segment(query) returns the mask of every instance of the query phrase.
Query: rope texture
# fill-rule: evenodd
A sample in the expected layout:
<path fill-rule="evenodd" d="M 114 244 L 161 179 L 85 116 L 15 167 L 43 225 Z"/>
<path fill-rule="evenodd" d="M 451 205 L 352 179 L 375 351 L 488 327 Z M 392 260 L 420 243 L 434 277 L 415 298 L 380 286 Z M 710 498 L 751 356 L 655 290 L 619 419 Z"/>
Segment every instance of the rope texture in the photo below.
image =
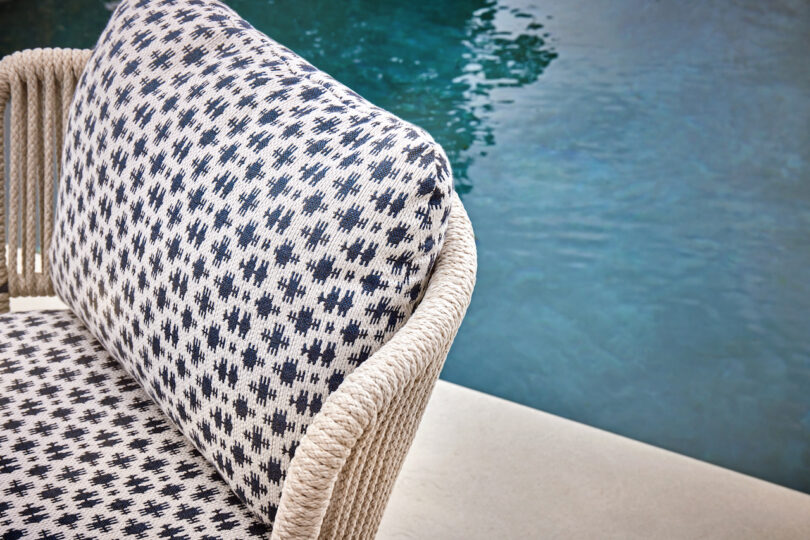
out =
<path fill-rule="evenodd" d="M 38 232 L 41 240 L 41 254 L 46 254 L 49 248 L 53 226 L 53 206 L 64 128 L 70 103 L 78 79 L 91 51 L 74 49 L 33 49 L 14 53 L 0 60 L 0 118 L 3 122 L 0 132 L 0 245 L 6 246 L 5 256 L 0 258 L 0 314 L 9 310 L 9 296 L 32 296 L 53 295 L 48 257 L 41 257 L 41 268 L 38 272 L 35 265 Z M 8 168 L 5 162 L 6 153 L 5 140 L 10 142 Z M 10 102 L 11 121 L 6 125 L 5 116 Z"/>
<path fill-rule="evenodd" d="M 455 193 L 445 242 L 422 301 L 409 320 L 387 344 L 355 370 L 327 400 L 300 444 L 288 472 L 272 535 L 277 540 L 374 538 L 396 477 L 412 441 L 430 395 L 470 301 L 476 274 L 476 251 L 472 227 L 460 200 Z M 18 273 L 17 249 L 8 248 L 8 261 L 0 256 L 0 312 L 8 310 L 8 296 L 53 295 L 47 257 L 53 225 L 54 180 L 59 176 L 58 164 L 69 105 L 82 70 L 89 57 L 90 50 L 38 49 L 14 53 L 0 61 L 0 119 L 11 101 L 11 131 L 8 238 L 3 223 L 5 164 L 3 160 L 5 133 L 0 129 L 0 243 L 22 247 L 21 269 Z M 36 228 L 42 233 L 42 272 L 35 272 Z"/>

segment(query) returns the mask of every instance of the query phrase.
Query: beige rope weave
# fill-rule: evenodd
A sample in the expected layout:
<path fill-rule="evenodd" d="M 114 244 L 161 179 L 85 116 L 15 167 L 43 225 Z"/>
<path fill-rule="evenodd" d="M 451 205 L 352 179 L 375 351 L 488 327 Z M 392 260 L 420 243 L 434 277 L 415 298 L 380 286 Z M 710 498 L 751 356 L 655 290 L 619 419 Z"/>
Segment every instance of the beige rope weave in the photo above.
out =
<path fill-rule="evenodd" d="M 469 303 L 475 281 L 476 252 L 472 228 L 459 198 L 454 196 L 446 240 L 421 303 L 404 326 L 384 346 L 347 377 L 340 387 L 328 398 L 297 449 L 286 478 L 272 534 L 273 539 L 371 539 L 375 535 L 386 504 L 433 387 Z M 41 49 L 16 53 L 0 61 L 0 114 L 4 114 L 10 98 L 11 107 L 8 239 L 3 226 L 4 133 L 0 133 L 0 243 L 8 243 L 8 261 L 0 256 L 0 312 L 7 310 L 9 293 L 13 296 L 53 294 L 47 257 L 53 225 L 52 206 L 67 112 L 73 92 L 90 51 Z M 35 272 L 36 227 L 42 234 L 42 272 Z M 22 248 L 22 271 L 18 273 L 17 246 Z"/>
<path fill-rule="evenodd" d="M 3 127 L 0 131 L 0 209 L 5 208 L 6 186 L 5 141 L 10 140 L 8 172 L 8 214 L 4 220 L 0 220 L 0 245 L 7 246 L 7 255 L 0 259 L 0 313 L 8 310 L 9 296 L 53 295 L 47 258 L 42 256 L 41 271 L 36 271 L 37 231 L 41 236 L 41 251 L 44 255 L 49 250 L 53 220 L 54 183 L 59 174 L 58 165 L 66 116 L 76 83 L 91 51 L 63 49 L 36 49 L 14 53 L 0 61 L 0 116 L 3 120 Z M 5 113 L 10 100 L 11 107 L 10 138 L 6 132 Z M 18 261 L 18 248 L 21 252 L 21 261 Z"/>

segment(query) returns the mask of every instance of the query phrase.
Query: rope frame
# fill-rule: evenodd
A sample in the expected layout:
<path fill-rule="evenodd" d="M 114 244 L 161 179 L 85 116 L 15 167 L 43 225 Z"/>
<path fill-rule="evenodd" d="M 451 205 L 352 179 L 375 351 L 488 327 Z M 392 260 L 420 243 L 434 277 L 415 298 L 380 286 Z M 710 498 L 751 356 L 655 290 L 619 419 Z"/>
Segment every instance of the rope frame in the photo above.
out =
<path fill-rule="evenodd" d="M 347 377 L 338 389 L 331 394 L 307 431 L 290 464 L 272 534 L 274 540 L 374 538 L 395 481 L 445 359 L 471 299 L 476 273 L 476 250 L 472 226 L 458 196 L 454 194 L 446 238 L 421 303 L 403 327 L 384 346 Z M 74 49 L 35 49 L 15 53 L 0 60 L 0 118 L 4 119 L 7 106 L 11 103 L 10 133 L 0 128 L 0 245 L 9 246 L 5 257 L 0 257 L 0 313 L 9 310 L 9 296 L 53 295 L 48 257 L 53 227 L 53 203 L 67 116 L 74 91 L 91 51 Z M 5 140 L 10 140 L 8 212 L 5 216 Z M 42 268 L 36 272 L 36 229 L 41 232 Z M 17 255 L 17 245 L 21 251 L 21 261 Z"/>
<path fill-rule="evenodd" d="M 68 49 L 35 49 L 12 54 L 0 61 L 0 118 L 4 122 L 0 131 L 0 215 L 0 245 L 7 246 L 7 253 L 0 260 L 0 314 L 9 310 L 9 296 L 45 296 L 54 294 L 47 257 L 41 256 L 41 270 L 36 270 L 37 234 L 39 230 L 41 255 L 48 253 L 53 227 L 53 207 L 55 183 L 59 173 L 59 158 L 63 141 L 63 131 L 76 83 L 90 54 L 88 50 Z M 9 140 L 8 189 L 6 194 L 6 144 Z M 9 133 L 6 133 L 5 115 L 10 102 Z"/>

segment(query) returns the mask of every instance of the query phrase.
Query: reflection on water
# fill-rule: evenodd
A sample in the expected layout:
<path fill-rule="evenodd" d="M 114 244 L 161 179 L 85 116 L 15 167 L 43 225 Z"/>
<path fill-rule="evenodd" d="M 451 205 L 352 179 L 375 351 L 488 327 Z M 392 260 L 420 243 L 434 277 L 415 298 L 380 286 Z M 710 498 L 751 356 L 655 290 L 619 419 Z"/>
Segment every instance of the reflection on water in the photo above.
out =
<path fill-rule="evenodd" d="M 515 7 L 511 7 L 491 1 L 485 6 L 473 12 L 469 23 L 468 44 L 469 52 L 462 55 L 467 63 L 463 68 L 464 72 L 473 76 L 465 81 L 470 89 L 479 94 L 487 95 L 487 90 L 499 86 L 521 86 L 535 81 L 556 55 L 546 43 L 549 34 L 542 32 L 543 26 L 534 15 Z"/>
<path fill-rule="evenodd" d="M 435 2 L 348 0 L 344 2 L 235 0 L 228 2 L 253 24 L 376 103 L 429 130 L 446 149 L 476 231 L 479 253 L 479 280 L 473 302 L 442 376 L 452 381 L 810 492 L 810 337 L 807 320 L 810 307 L 810 129 L 810 4 L 799 0 L 734 0 L 721 6 L 710 3 L 574 0 L 450 0 Z M 102 0 L 39 0 L 40 14 L 25 1 L 0 3 L 0 53 L 31 46 L 91 46 L 109 14 Z"/>
<path fill-rule="evenodd" d="M 492 2 L 474 11 L 467 25 L 467 35 L 464 43 L 467 49 L 463 54 L 462 75 L 453 79 L 449 92 L 463 97 L 453 110 L 445 111 L 453 120 L 447 127 L 449 140 L 458 141 L 460 133 L 466 140 L 460 145 L 452 145 L 449 156 L 453 165 L 457 191 L 461 194 L 467 193 L 473 186 L 466 171 L 474 157 L 468 150 L 474 141 L 487 146 L 496 145 L 492 123 L 488 121 L 493 109 L 492 89 L 503 86 L 518 87 L 534 82 L 557 55 L 546 42 L 549 35 L 543 31 L 543 25 L 531 13 Z"/>

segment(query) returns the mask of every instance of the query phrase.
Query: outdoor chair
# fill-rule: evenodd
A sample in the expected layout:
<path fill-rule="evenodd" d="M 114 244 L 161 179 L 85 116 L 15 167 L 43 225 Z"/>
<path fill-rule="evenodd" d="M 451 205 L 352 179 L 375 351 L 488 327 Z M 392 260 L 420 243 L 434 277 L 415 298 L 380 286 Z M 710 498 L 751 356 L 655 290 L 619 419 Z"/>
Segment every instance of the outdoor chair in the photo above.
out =
<path fill-rule="evenodd" d="M 72 102 L 91 50 L 35 49 L 12 54 L 0 61 L 0 117 L 5 118 L 0 147 L 0 240 L 7 248 L 0 262 L 0 522 L 6 538 L 177 537 L 374 538 L 396 478 L 471 297 L 476 273 L 476 252 L 472 228 L 459 198 L 452 192 L 444 240 L 418 307 L 382 346 L 363 360 L 318 407 L 297 447 L 283 476 L 280 503 L 269 513 L 257 514 L 243 502 L 251 494 L 229 488 L 222 476 L 243 449 L 209 448 L 212 457 L 199 453 L 200 441 L 179 432 L 184 413 L 168 415 L 155 401 L 164 397 L 157 389 L 145 389 L 136 368 L 122 366 L 103 343 L 112 327 L 104 317 L 114 317 L 120 306 L 91 298 L 73 298 L 74 304 L 101 313 L 93 330 L 74 311 L 9 312 L 9 298 L 55 295 L 54 249 L 79 250 L 84 246 L 61 246 L 53 231 L 63 209 L 55 200 L 64 190 L 63 149 L 83 142 L 65 139 Z M 177 337 L 175 328 L 154 328 L 155 336 L 169 336 L 158 347 Z M 155 388 L 171 388 L 174 383 L 168 375 L 162 384 L 155 376 Z M 83 282 L 81 265 L 68 274 Z M 253 415 L 271 417 L 274 411 L 251 410 Z M 49 462 L 34 461 L 37 454 L 45 455 Z M 203 420 L 219 425 L 220 417 Z"/>

